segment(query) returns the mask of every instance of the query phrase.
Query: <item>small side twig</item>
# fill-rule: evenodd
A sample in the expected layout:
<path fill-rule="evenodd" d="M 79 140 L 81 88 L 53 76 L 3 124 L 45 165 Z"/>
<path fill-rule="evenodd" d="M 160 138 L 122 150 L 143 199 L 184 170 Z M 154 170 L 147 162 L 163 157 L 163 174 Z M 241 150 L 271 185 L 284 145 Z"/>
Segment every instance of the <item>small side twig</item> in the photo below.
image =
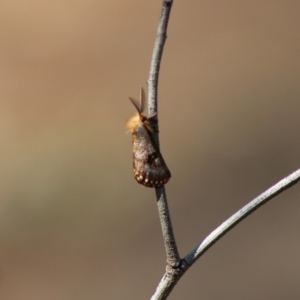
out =
<path fill-rule="evenodd" d="M 167 35 L 167 29 L 169 17 L 173 1 L 171 0 L 163 0 L 161 14 L 158 26 L 157 35 L 153 51 L 148 81 L 148 112 L 149 116 L 156 115 L 158 106 L 157 95 L 159 73 L 161 60 L 165 42 Z M 156 193 L 158 209 L 163 235 L 165 246 L 168 265 L 175 268 L 180 265 L 180 258 L 174 235 L 169 211 L 168 207 L 167 198 L 164 186 L 156 189 Z M 159 146 L 158 133 L 155 137 L 158 148 Z M 155 120 L 156 124 L 154 124 L 158 131 L 158 120 L 156 117 Z"/>
<path fill-rule="evenodd" d="M 184 257 L 187 267 L 189 267 L 198 259 L 216 242 L 229 231 L 245 218 L 255 211 L 257 209 L 282 192 L 296 184 L 300 179 L 300 169 L 299 169 L 280 181 L 253 200 L 238 211 L 207 236 L 204 240 L 189 253 Z"/>
<path fill-rule="evenodd" d="M 184 257 L 182 265 L 181 264 L 182 272 L 175 273 L 171 280 L 167 273 L 163 277 L 155 293 L 150 300 L 162 299 L 166 299 L 180 278 L 186 271 L 190 267 L 215 243 L 223 236 L 245 218 L 248 216 L 261 206 L 266 203 L 270 200 L 295 184 L 300 180 L 300 169 L 299 169 L 286 177 L 254 199 L 233 215 L 218 227 L 211 233 L 198 245 L 189 253 Z"/>

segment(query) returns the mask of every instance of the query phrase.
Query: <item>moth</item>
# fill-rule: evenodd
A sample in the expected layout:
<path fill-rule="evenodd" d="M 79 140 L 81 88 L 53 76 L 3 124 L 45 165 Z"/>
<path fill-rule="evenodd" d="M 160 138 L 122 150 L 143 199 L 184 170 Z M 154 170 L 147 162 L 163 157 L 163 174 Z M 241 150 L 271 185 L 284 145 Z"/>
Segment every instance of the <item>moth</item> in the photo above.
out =
<path fill-rule="evenodd" d="M 154 188 L 159 187 L 167 183 L 171 177 L 171 174 L 157 145 L 154 138 L 154 135 L 157 131 L 152 124 L 156 114 L 148 118 L 143 114 L 145 106 L 145 96 L 143 88 L 141 88 L 140 97 L 140 103 L 133 98 L 129 97 L 130 100 L 137 110 L 137 113 L 127 121 L 126 127 L 128 132 L 132 134 L 133 156 L 133 166 L 134 176 L 137 182 L 145 186 Z"/>

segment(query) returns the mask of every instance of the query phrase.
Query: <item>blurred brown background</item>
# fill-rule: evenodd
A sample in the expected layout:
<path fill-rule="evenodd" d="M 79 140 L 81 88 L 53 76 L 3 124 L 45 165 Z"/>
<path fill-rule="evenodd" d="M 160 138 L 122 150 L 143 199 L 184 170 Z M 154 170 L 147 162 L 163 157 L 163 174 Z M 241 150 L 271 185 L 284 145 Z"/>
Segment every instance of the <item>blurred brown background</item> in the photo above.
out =
<path fill-rule="evenodd" d="M 138 97 L 139 87 L 146 85 L 161 1 L 27 1 L 9 0 L 0 3 L 0 134 L 1 142 L 0 175 L 0 298 L 14 300 L 149 299 L 165 270 L 165 256 L 153 189 L 144 188 L 134 181 L 132 170 L 131 138 L 125 131 L 125 121 L 135 111 L 127 96 Z M 299 1 L 208 1 L 191 0 L 174 2 L 160 76 L 159 100 L 160 134 L 162 152 L 172 172 L 172 180 L 166 185 L 174 228 L 180 252 L 182 257 L 224 220 L 254 197 L 299 167 L 300 159 L 299 119 L 300 77 L 300 34 Z M 300 186 L 296 185 L 260 209 L 222 239 L 191 268 L 172 293 L 171 299 L 300 299 L 300 236 Z"/>

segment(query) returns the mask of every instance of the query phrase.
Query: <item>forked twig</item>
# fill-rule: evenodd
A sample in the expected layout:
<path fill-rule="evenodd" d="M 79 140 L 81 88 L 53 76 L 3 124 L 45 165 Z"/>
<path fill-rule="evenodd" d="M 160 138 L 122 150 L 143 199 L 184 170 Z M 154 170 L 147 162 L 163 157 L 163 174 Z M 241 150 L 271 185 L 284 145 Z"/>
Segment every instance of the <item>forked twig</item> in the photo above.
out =
<path fill-rule="evenodd" d="M 254 199 L 237 212 L 224 222 L 211 233 L 198 245 L 189 253 L 183 258 L 180 269 L 173 273 L 167 271 L 159 284 L 155 293 L 150 300 L 162 299 L 166 299 L 180 278 L 187 270 L 191 266 L 215 243 L 223 236 L 244 219 L 265 203 L 300 181 L 300 168 L 274 185 L 270 188 Z"/>
<path fill-rule="evenodd" d="M 151 300 L 161 300 L 166 299 L 171 292 L 178 281 L 187 270 L 191 266 L 215 243 L 223 236 L 245 218 L 261 206 L 285 190 L 297 183 L 300 179 L 300 169 L 283 179 L 246 205 L 218 227 L 211 233 L 198 245 L 182 259 L 180 258 L 173 232 L 170 215 L 168 208 L 166 193 L 164 186 L 156 188 L 156 193 L 158 209 L 164 240 L 167 258 L 167 265 L 166 272 L 160 282 Z M 153 51 L 148 82 L 148 112 L 149 116 L 157 116 L 157 109 L 158 105 L 157 98 L 158 80 L 161 60 L 165 42 L 167 35 L 167 28 L 173 0 L 163 0 L 161 14 L 158 27 L 157 34 Z M 158 134 L 155 134 L 156 142 L 159 148 Z M 154 118 L 155 122 L 158 130 L 158 119 Z"/>

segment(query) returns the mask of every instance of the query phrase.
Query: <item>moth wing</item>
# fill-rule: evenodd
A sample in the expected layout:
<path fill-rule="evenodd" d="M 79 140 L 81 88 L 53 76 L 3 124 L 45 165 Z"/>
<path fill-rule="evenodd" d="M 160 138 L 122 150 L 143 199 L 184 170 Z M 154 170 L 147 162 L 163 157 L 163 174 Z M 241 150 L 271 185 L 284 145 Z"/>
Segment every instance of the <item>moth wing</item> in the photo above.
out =
<path fill-rule="evenodd" d="M 156 146 L 150 132 L 145 126 L 141 124 L 137 129 L 136 133 L 133 136 L 133 164 L 135 177 L 138 183 L 142 184 L 148 187 L 158 187 L 163 185 L 167 183 L 171 177 L 171 174 L 160 152 Z"/>

